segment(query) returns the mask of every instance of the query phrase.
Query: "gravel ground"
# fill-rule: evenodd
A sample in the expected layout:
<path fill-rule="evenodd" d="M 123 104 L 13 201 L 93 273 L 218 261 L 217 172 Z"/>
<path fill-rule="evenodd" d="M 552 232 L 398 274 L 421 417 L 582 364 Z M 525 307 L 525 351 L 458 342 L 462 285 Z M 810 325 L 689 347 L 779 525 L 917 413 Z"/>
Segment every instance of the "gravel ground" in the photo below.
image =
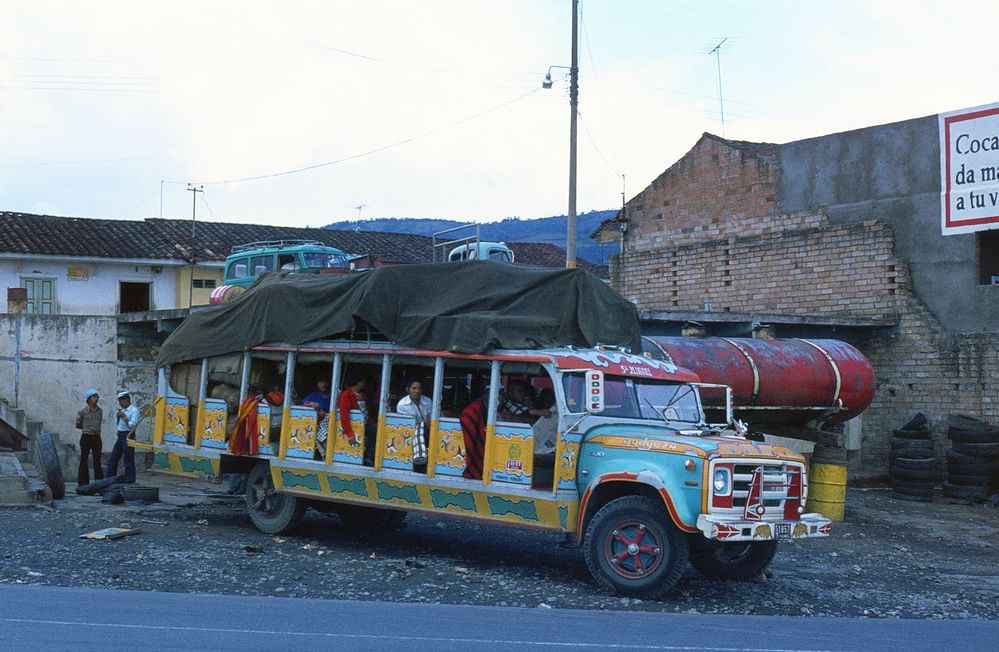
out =
<path fill-rule="evenodd" d="M 0 508 L 0 582 L 228 594 L 635 611 L 896 618 L 999 619 L 999 510 L 973 507 L 938 498 L 931 505 L 894 500 L 882 489 L 850 489 L 846 522 L 837 525 L 831 538 L 781 545 L 768 578 L 748 583 L 708 581 L 691 568 L 672 593 L 655 602 L 606 595 L 590 579 L 580 549 L 559 547 L 563 536 L 410 514 L 403 529 L 389 534 L 364 535 L 346 530 L 335 516 L 310 512 L 302 529 L 294 535 L 276 537 L 258 532 L 251 524 L 241 501 L 218 494 L 218 486 L 147 474 L 139 482 L 160 487 L 163 502 L 151 505 L 103 505 L 94 497 L 68 496 L 52 508 Z M 113 541 L 83 540 L 78 535 L 105 527 L 140 527 L 142 533 Z"/>

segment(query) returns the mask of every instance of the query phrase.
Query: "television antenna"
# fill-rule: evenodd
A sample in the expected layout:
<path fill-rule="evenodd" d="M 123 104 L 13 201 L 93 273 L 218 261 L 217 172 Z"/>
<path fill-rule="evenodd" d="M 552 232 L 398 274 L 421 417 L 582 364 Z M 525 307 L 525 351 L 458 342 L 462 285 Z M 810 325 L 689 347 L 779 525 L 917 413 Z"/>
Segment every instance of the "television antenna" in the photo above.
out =
<path fill-rule="evenodd" d="M 725 124 L 723 102 L 722 81 L 720 63 L 720 55 L 725 48 L 725 44 L 731 41 L 728 37 L 723 37 L 720 41 L 705 53 L 709 55 L 714 54 L 716 58 L 718 80 L 719 102 L 719 106 L 722 132 L 722 136 L 725 137 Z"/>

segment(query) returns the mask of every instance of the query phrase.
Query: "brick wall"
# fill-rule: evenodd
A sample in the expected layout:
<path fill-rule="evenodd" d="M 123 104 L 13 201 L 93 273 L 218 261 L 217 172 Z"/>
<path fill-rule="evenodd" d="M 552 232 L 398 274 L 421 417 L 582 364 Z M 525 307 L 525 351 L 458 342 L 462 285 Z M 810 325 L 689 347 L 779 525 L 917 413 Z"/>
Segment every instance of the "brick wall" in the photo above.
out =
<path fill-rule="evenodd" d="M 920 411 L 929 418 L 937 452 L 941 459 L 949 445 L 946 435 L 946 415 L 956 412 L 977 415 L 999 424 L 999 342 L 994 335 L 949 333 L 913 292 L 908 266 L 896 255 L 892 227 L 876 220 L 832 225 L 823 213 L 778 214 L 775 185 L 781 175 L 775 158 L 764 148 L 743 148 L 706 134 L 693 149 L 627 205 L 629 227 L 622 255 L 611 259 L 611 277 L 616 289 L 643 310 L 682 311 L 722 311 L 809 316 L 896 317 L 899 327 L 858 345 L 874 365 L 879 379 L 875 400 L 864 415 L 860 475 L 886 474 L 891 432 Z"/>
<path fill-rule="evenodd" d="M 630 228 L 625 237 L 625 251 L 640 252 L 722 237 L 734 232 L 744 235 L 760 235 L 802 226 L 794 217 L 779 216 L 776 193 L 779 180 L 779 168 L 773 151 L 768 148 L 740 149 L 732 147 L 716 137 L 705 134 L 687 154 L 626 205 Z"/>
<path fill-rule="evenodd" d="M 993 333 L 953 334 L 942 328 L 936 319 L 912 293 L 909 285 L 903 284 L 899 290 L 899 328 L 894 332 L 865 342 L 859 347 L 875 366 L 878 377 L 878 391 L 872 404 L 864 414 L 863 443 L 863 468 L 868 471 L 886 473 L 891 433 L 919 411 L 928 417 L 937 455 L 942 459 L 950 445 L 946 435 L 948 415 L 952 413 L 972 414 L 999 424 L 999 345 Z"/>
<path fill-rule="evenodd" d="M 646 310 L 697 310 L 772 313 L 794 315 L 844 315 L 878 317 L 895 314 L 901 267 L 894 256 L 891 230 L 884 224 L 872 221 L 845 225 L 828 225 L 691 243 L 640 252 L 630 251 L 614 264 L 619 292 Z M 822 216 L 797 216 L 788 217 L 799 224 L 823 224 Z"/>

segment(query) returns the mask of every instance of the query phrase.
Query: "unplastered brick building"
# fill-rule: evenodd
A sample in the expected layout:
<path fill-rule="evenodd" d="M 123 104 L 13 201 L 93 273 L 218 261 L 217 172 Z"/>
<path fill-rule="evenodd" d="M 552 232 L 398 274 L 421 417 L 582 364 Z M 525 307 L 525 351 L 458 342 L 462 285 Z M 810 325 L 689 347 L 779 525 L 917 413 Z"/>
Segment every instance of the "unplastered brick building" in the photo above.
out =
<path fill-rule="evenodd" d="M 620 240 L 620 254 L 610 260 L 613 287 L 638 306 L 649 334 L 679 334 L 682 323 L 693 319 L 706 325 L 710 335 L 749 336 L 764 322 L 780 337 L 834 337 L 852 342 L 870 358 L 878 373 L 877 395 L 862 420 L 858 451 L 852 457 L 861 471 L 872 474 L 886 473 L 891 432 L 918 411 L 928 415 L 940 457 L 946 448 L 946 421 L 949 413 L 975 414 L 999 423 L 999 295 L 999 241 L 995 229 L 942 236 L 940 138 L 937 115 L 778 145 L 729 140 L 707 133 L 683 156 L 592 234 L 599 241 Z"/>

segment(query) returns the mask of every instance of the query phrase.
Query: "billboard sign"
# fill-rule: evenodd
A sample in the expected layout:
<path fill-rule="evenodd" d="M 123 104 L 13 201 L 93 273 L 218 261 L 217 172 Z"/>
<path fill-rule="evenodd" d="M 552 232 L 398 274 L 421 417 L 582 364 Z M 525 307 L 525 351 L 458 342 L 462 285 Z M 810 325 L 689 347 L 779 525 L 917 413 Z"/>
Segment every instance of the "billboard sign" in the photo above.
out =
<path fill-rule="evenodd" d="M 941 221 L 942 235 L 952 235 L 999 228 L 999 103 L 939 114 L 939 122 L 941 185 Z"/>

